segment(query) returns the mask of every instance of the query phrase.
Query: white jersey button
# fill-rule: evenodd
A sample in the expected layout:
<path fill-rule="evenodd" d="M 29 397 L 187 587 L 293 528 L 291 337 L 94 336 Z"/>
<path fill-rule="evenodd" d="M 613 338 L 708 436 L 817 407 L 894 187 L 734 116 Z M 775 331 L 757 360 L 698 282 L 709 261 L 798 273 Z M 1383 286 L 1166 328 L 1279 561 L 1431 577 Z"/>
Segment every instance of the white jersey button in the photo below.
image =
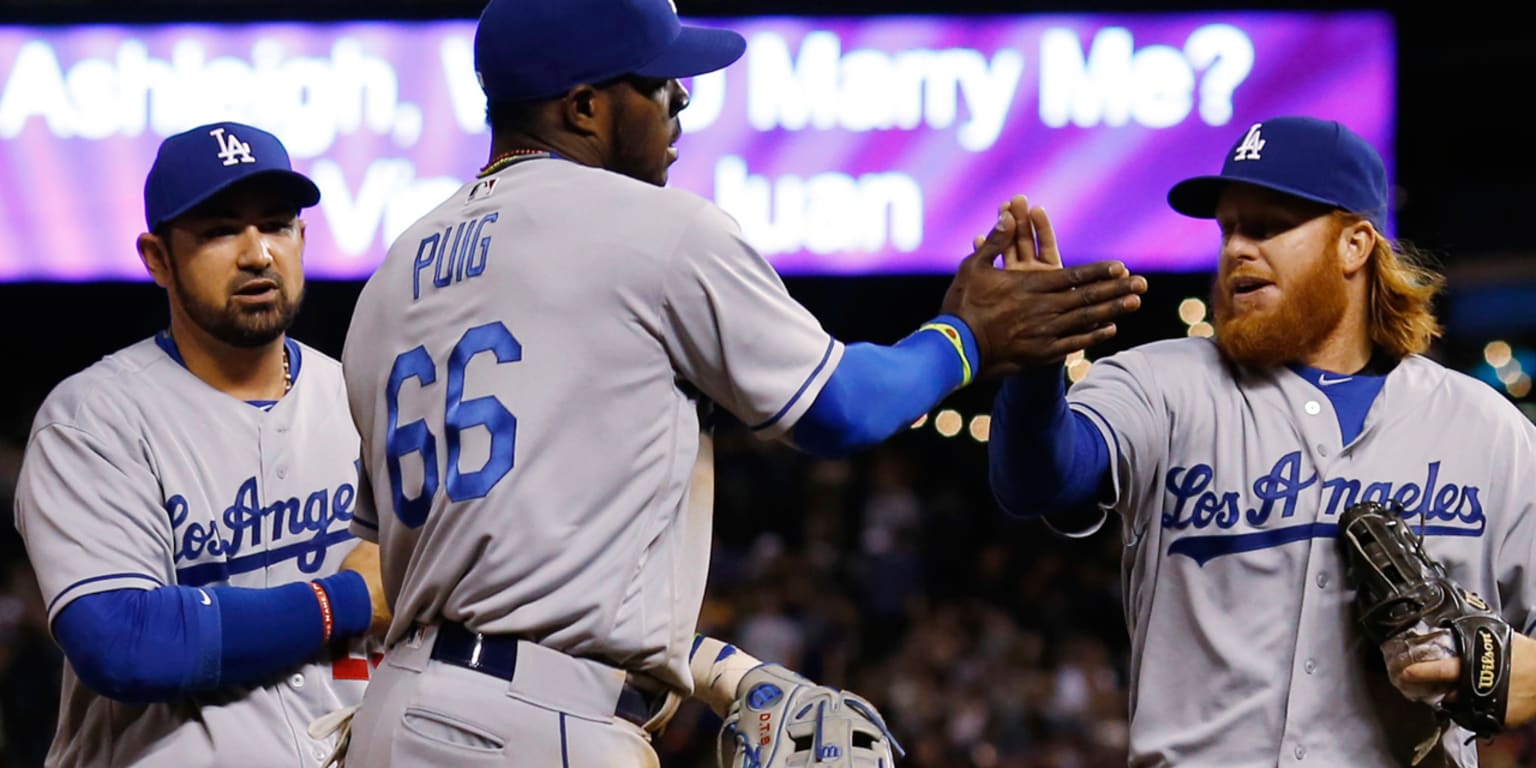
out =
<path fill-rule="evenodd" d="M 286 474 L 286 465 L 279 465 L 275 471 L 276 476 L 280 479 L 285 478 Z"/>
<path fill-rule="evenodd" d="M 1319 573 L 1316 578 L 1316 582 L 1319 588 L 1326 589 L 1330 580 L 1327 573 Z"/>
<path fill-rule="evenodd" d="M 1317 665 L 1313 659 L 1307 659 L 1304 665 L 1304 669 L 1306 674 L 1310 675 L 1314 673 Z"/>
<path fill-rule="evenodd" d="M 1307 752 L 1304 746 L 1298 744 L 1294 749 L 1293 754 L 1297 760 L 1301 760 L 1305 759 Z"/>
<path fill-rule="evenodd" d="M 305 682 L 304 675 L 296 673 L 289 678 L 289 685 L 295 689 L 303 689 Z"/>
<path fill-rule="evenodd" d="M 1317 453 L 1322 457 L 1328 457 L 1330 454 L 1330 450 L 1326 445 L 1322 444 L 1318 444 L 1316 447 Z"/>
<path fill-rule="evenodd" d="M 328 750 L 323 746 L 318 744 L 313 747 L 313 754 L 317 761 L 323 762 L 328 756 Z"/>
<path fill-rule="evenodd" d="M 1309 400 L 1304 405 L 1304 411 L 1309 415 L 1318 415 L 1321 411 L 1321 406 L 1316 400 Z"/>

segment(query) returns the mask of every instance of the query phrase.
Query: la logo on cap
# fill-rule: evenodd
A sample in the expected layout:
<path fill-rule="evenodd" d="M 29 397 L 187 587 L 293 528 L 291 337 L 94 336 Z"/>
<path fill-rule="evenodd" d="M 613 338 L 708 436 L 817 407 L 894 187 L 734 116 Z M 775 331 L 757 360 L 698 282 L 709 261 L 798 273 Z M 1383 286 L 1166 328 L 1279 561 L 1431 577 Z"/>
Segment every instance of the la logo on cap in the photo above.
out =
<path fill-rule="evenodd" d="M 220 150 L 218 156 L 223 162 L 223 166 L 231 166 L 240 163 L 254 163 L 255 159 L 251 154 L 249 144 L 242 142 L 232 132 L 225 136 L 225 129 L 221 127 L 209 131 L 210 135 L 215 138 Z"/>
<path fill-rule="evenodd" d="M 1261 138 L 1260 130 L 1263 123 L 1256 123 L 1249 130 L 1241 144 L 1237 147 L 1234 160 L 1238 161 L 1247 160 L 1260 160 L 1260 153 L 1267 142 Z"/>

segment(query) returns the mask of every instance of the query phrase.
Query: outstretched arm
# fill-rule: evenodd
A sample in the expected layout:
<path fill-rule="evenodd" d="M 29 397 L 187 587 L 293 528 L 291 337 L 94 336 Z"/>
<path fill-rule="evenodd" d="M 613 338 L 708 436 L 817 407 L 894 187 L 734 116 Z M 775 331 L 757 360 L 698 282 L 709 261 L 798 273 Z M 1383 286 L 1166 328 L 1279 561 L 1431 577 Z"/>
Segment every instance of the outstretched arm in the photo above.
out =
<path fill-rule="evenodd" d="M 1093 422 L 1069 409 L 1064 396 L 1064 378 L 1061 366 L 1050 366 L 1012 376 L 1001 387 L 993 405 L 991 435 L 988 446 L 990 486 L 1001 509 L 1020 516 L 1057 515 L 1079 511 L 1094 504 L 1109 475 L 1109 451 Z"/>
<path fill-rule="evenodd" d="M 1003 383 L 994 402 L 991 437 L 988 444 L 990 484 L 999 506 L 1014 515 L 1051 517 L 1061 530 L 1078 531 L 1095 526 L 1102 516 L 1096 514 L 1089 520 L 1077 519 L 1096 501 L 1109 477 L 1109 450 L 1098 430 L 1089 419 L 1067 408 L 1063 369 L 1058 363 L 1023 369 Z M 1042 207 L 1031 206 L 1027 198 L 1018 195 L 1005 206 L 1021 224 L 1014 244 L 1003 253 L 1004 268 L 1013 273 L 1046 274 L 1063 270 L 1060 250 L 1050 219 Z M 1139 305 L 1139 296 L 1132 295 L 1123 300 L 1129 309 Z M 1145 291 L 1145 281 L 1135 277 L 1134 293 Z"/>
<path fill-rule="evenodd" d="M 809 410 L 794 429 L 794 441 L 807 451 L 822 455 L 839 455 L 883 440 L 933 407 L 947 395 L 977 378 L 1054 365 L 1067 355 L 1112 337 L 1116 329 L 1110 320 L 1138 308 L 1145 281 L 1128 273 L 1118 262 L 1104 262 L 1062 269 L 1049 221 L 1042 212 L 1034 216 L 1022 196 L 1001 207 L 997 227 L 974 243 L 975 251 L 963 261 L 944 300 L 944 313 L 895 345 L 851 344 Z M 1013 269 L 1020 253 L 1045 253 L 1057 259 L 1053 269 Z M 993 264 L 1001 256 L 1011 268 L 999 270 Z"/>

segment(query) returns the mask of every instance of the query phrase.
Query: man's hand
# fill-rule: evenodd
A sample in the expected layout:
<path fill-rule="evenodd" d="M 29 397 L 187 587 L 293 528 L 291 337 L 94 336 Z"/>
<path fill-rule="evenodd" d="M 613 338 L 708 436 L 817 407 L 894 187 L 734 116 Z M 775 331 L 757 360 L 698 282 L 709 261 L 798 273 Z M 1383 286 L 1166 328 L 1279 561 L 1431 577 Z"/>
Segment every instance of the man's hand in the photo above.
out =
<path fill-rule="evenodd" d="M 976 239 L 974 252 L 964 259 L 946 295 L 942 311 L 964 319 L 977 340 L 981 361 L 979 376 L 995 376 L 1059 362 L 1069 354 L 1110 339 L 1117 332 L 1112 320 L 1139 308 L 1147 280 L 1130 274 L 1120 261 L 1103 261 L 1064 269 L 1050 220 L 1040 207 L 1031 208 L 1026 198 L 1017 196 L 1001 208 L 997 224 L 988 235 Z M 994 266 L 999 255 L 1004 258 L 1004 270 Z"/>
<path fill-rule="evenodd" d="M 1510 728 L 1518 727 L 1536 718 L 1536 640 L 1521 634 L 1512 634 L 1511 659 L 1511 677 L 1504 724 Z M 1426 686 L 1442 686 L 1448 691 L 1454 689 L 1459 679 L 1460 671 L 1460 660 L 1456 658 L 1448 658 L 1409 665 L 1401 672 L 1404 683 Z"/>
<path fill-rule="evenodd" d="M 367 541 L 359 541 L 343 560 L 338 568 L 354 570 L 360 574 L 367 585 L 372 605 L 372 620 L 368 634 L 382 637 L 386 633 L 392 618 L 392 612 L 386 601 L 380 570 L 380 557 L 378 545 Z"/>

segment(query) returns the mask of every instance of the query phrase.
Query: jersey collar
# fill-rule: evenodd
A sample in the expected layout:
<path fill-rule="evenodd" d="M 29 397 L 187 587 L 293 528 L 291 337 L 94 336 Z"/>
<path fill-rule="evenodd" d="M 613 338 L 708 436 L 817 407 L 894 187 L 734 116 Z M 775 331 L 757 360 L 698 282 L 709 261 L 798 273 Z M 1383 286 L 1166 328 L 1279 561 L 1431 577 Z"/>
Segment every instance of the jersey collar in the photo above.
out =
<path fill-rule="evenodd" d="M 157 346 L 179 365 L 186 370 L 186 364 L 175 342 L 168 329 L 163 329 L 154 335 L 154 340 Z M 301 347 L 291 338 L 285 336 L 284 343 L 289 356 L 290 373 L 293 388 L 297 388 L 299 384 L 302 362 Z M 251 405 L 268 411 L 276 401 L 248 401 Z"/>

